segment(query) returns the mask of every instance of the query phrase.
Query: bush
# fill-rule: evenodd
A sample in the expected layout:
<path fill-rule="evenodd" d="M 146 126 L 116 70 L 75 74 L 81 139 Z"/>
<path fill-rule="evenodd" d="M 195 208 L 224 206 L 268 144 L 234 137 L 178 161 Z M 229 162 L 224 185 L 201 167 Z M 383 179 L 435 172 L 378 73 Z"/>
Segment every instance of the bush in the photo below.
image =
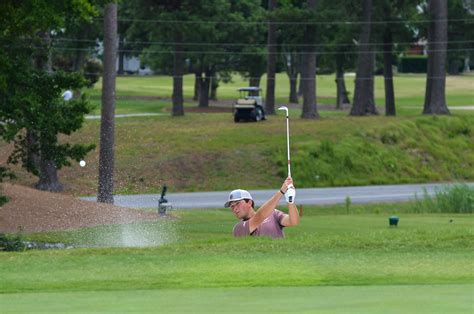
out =
<path fill-rule="evenodd" d="M 423 197 L 421 200 L 416 197 L 414 208 L 414 211 L 418 213 L 432 212 L 441 213 L 455 213 L 472 214 L 474 210 L 474 189 L 465 184 L 455 184 L 457 185 L 447 186 L 442 189 L 435 191 L 435 196 L 431 197 L 425 189 Z"/>
<path fill-rule="evenodd" d="M 0 206 L 2 206 L 8 202 L 10 200 L 7 197 L 1 194 L 1 190 L 0 192 Z"/>
<path fill-rule="evenodd" d="M 15 236 L 8 236 L 2 233 L 0 233 L 0 251 L 25 251 L 27 247 L 25 243 L 24 243 L 19 235 Z"/>
<path fill-rule="evenodd" d="M 8 178 L 12 179 L 16 177 L 15 176 L 10 170 L 3 166 L 0 166 L 0 183 L 3 182 L 4 178 Z M 7 203 L 9 199 L 1 193 L 3 192 L 1 186 L 0 188 L 0 206 L 1 206 Z"/>
<path fill-rule="evenodd" d="M 400 61 L 398 67 L 398 72 L 401 73 L 426 73 L 427 71 L 427 57 L 425 56 L 405 56 L 400 58 Z"/>
<path fill-rule="evenodd" d="M 84 77 L 87 79 L 89 88 L 93 87 L 96 82 L 97 84 L 97 82 L 102 74 L 103 68 L 102 63 L 97 60 L 91 59 L 86 62 L 86 63 L 83 70 L 84 72 Z"/>

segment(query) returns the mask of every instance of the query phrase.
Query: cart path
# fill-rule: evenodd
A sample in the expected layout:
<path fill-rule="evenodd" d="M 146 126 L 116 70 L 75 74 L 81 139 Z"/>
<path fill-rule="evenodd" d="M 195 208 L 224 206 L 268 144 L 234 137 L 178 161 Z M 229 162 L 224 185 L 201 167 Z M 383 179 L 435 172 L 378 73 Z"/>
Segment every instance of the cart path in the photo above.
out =
<path fill-rule="evenodd" d="M 394 202 L 414 200 L 416 196 L 423 197 L 425 189 L 429 195 L 434 195 L 435 191 L 440 189 L 450 183 L 431 183 L 427 184 L 392 185 L 372 186 L 343 187 L 323 188 L 302 188 L 296 190 L 296 203 L 299 205 L 309 205 L 344 204 L 349 197 L 352 203 Z M 172 205 L 174 209 L 193 209 L 216 208 L 222 208 L 227 199 L 230 191 L 219 191 L 215 192 L 168 193 L 165 197 Z M 160 194 L 142 194 L 138 195 L 116 195 L 114 198 L 114 205 L 134 208 L 156 208 L 160 197 Z M 253 197 L 257 206 L 261 205 L 273 195 L 276 190 L 249 190 Z M 95 201 L 97 197 L 83 197 L 84 200 Z M 466 183 L 474 189 L 474 182 Z M 280 204 L 284 204 L 284 198 L 282 198 Z"/>

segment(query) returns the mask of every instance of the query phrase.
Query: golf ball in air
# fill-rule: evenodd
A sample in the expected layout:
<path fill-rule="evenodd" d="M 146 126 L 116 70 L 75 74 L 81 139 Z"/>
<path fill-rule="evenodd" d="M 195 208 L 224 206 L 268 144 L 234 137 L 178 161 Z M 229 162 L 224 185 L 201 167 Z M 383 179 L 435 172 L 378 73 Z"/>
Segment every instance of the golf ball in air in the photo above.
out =
<path fill-rule="evenodd" d="M 79 163 L 80 166 L 83 167 L 87 164 L 86 163 L 84 160 L 81 160 Z"/>

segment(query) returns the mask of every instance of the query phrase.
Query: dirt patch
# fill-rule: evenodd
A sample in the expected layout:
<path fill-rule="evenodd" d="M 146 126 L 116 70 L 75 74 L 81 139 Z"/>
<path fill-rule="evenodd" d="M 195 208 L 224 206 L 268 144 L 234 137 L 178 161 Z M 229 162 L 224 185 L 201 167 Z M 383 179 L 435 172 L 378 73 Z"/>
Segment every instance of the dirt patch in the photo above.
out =
<path fill-rule="evenodd" d="M 146 220 L 153 220 L 158 219 L 158 214 L 153 212 L 149 212 L 99 203 L 80 200 L 68 195 L 40 191 L 19 185 L 5 184 L 2 184 L 3 191 L 2 193 L 10 198 L 9 202 L 0 208 L 0 232 L 9 233 L 13 233 L 21 231 L 26 233 L 35 232 L 59 230 L 69 230 L 108 224 L 120 224 Z"/>

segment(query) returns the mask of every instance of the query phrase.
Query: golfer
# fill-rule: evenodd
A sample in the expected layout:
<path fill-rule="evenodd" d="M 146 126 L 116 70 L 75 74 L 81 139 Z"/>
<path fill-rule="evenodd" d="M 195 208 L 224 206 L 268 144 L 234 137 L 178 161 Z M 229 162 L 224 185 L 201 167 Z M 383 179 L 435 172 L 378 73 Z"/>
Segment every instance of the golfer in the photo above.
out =
<path fill-rule="evenodd" d="M 299 225 L 299 213 L 294 203 L 295 197 L 295 190 L 293 184 L 292 178 L 288 177 L 284 182 L 279 191 L 278 191 L 256 211 L 254 209 L 254 202 L 252 197 L 248 191 L 239 189 L 231 192 L 228 200 L 225 204 L 226 208 L 231 208 L 236 218 L 240 220 L 234 227 L 233 231 L 233 235 L 237 237 L 244 236 L 266 236 L 274 238 L 284 238 L 283 227 L 294 226 Z M 289 210 L 288 214 L 275 209 L 280 199 L 284 195 L 288 204 Z"/>

